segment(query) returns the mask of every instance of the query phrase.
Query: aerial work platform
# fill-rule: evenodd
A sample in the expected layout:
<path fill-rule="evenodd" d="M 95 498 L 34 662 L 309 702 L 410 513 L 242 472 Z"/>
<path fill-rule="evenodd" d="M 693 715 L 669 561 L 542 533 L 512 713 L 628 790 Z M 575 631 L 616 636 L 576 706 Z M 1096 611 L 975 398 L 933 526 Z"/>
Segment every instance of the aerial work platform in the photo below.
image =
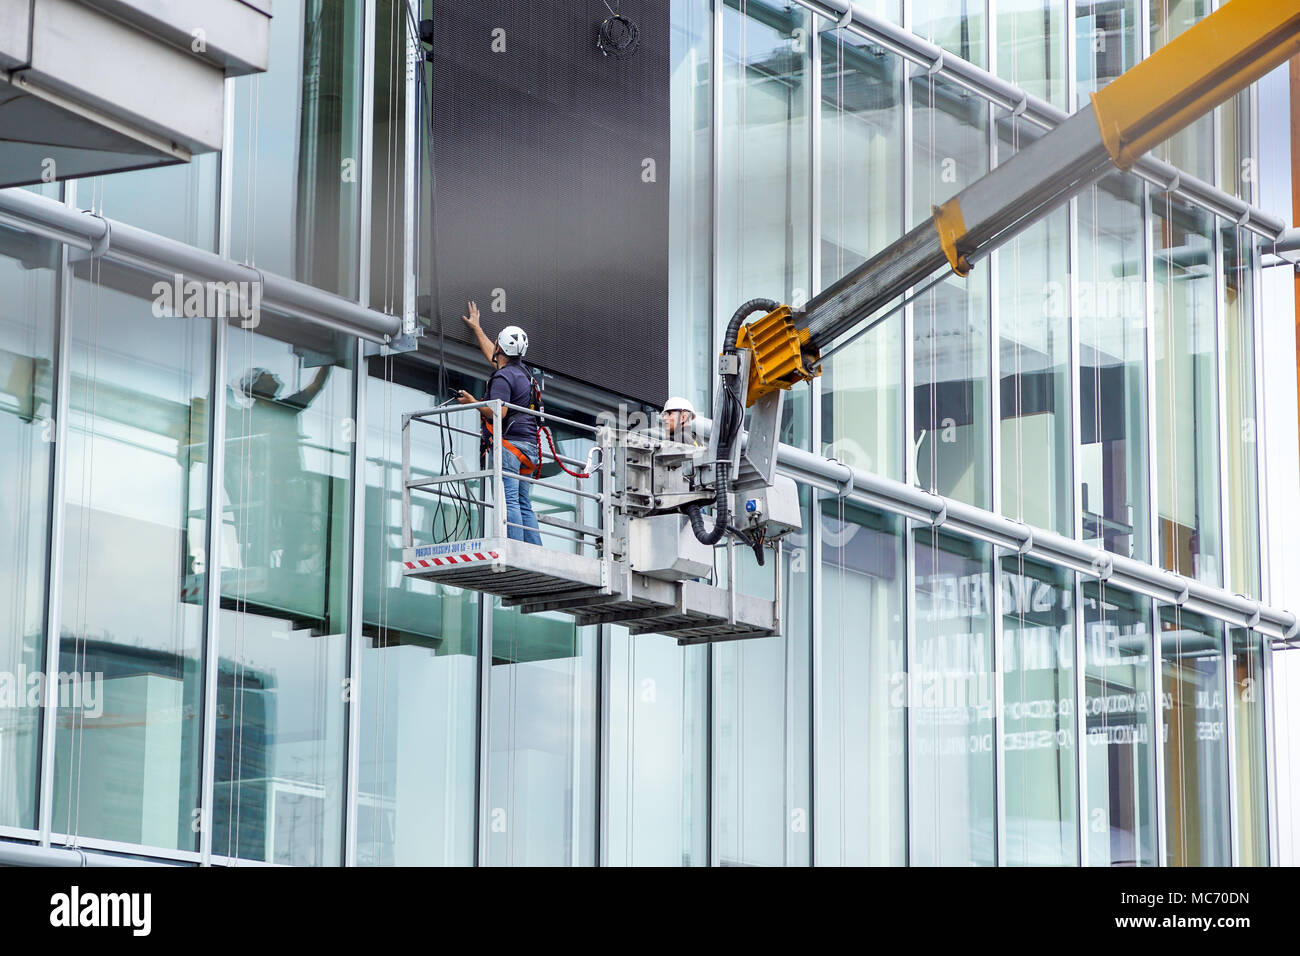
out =
<path fill-rule="evenodd" d="M 418 477 L 411 475 L 410 428 L 413 423 L 428 423 L 459 439 L 464 449 L 477 448 L 478 434 L 447 421 L 458 413 L 488 408 L 500 416 L 509 403 L 486 402 L 436 408 L 403 416 L 403 572 L 406 576 L 498 596 L 504 605 L 528 613 L 556 612 L 571 615 L 578 625 L 621 624 L 633 634 L 664 634 L 684 644 L 774 636 L 779 633 L 781 583 L 779 545 L 774 547 L 778 560 L 772 562 L 775 600 L 739 593 L 735 585 L 736 553 L 730 543 L 719 546 L 727 553 L 721 587 L 707 582 L 713 571 L 713 549 L 695 542 L 683 515 L 627 516 L 613 473 L 615 431 L 559 420 L 591 431 L 596 450 L 586 464 L 590 478 L 563 483 L 550 479 L 520 477 L 534 486 L 534 504 L 547 545 L 540 546 L 508 537 L 501 466 L 500 428 L 494 429 L 493 449 L 482 470 L 464 472 L 449 468 L 444 473 Z M 486 528 L 489 534 L 417 545 L 411 515 L 411 493 L 431 495 L 476 510 L 475 529 Z M 543 499 L 575 501 L 572 519 L 556 517 L 538 506 Z M 580 468 L 585 464 L 561 456 L 562 460 Z"/>

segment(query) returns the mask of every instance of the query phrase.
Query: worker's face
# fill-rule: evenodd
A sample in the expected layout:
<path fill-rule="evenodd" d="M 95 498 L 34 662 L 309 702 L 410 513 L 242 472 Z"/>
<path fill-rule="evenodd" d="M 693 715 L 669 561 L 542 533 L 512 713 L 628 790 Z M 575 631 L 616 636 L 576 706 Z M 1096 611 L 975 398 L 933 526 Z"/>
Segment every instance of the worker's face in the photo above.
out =
<path fill-rule="evenodd" d="M 668 434 L 677 434 L 684 430 L 694 419 L 693 413 L 683 410 L 672 410 L 662 414 L 663 427 Z"/>

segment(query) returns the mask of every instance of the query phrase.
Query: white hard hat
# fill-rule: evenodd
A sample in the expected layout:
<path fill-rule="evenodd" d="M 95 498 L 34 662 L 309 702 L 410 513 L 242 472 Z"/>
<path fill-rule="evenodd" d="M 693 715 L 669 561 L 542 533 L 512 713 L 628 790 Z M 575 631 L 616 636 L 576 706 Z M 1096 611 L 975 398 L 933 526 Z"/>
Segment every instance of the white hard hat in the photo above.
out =
<path fill-rule="evenodd" d="M 528 349 L 528 338 L 525 332 L 518 326 L 506 326 L 497 337 L 497 344 L 504 354 L 511 357 L 523 357 Z"/>
<path fill-rule="evenodd" d="M 664 414 L 675 411 L 683 411 L 688 412 L 694 417 L 696 413 L 694 406 L 688 399 L 679 396 L 675 396 L 668 399 L 663 408 Z"/>

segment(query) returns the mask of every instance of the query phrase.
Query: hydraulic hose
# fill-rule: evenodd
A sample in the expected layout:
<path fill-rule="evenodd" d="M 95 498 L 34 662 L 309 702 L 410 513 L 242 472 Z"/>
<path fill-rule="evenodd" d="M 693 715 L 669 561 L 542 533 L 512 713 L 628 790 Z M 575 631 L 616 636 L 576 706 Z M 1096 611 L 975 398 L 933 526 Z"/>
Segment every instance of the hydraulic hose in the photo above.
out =
<path fill-rule="evenodd" d="M 706 528 L 700 505 L 691 505 L 687 509 L 693 532 L 700 542 L 710 546 L 716 544 L 728 530 L 730 495 L 730 461 L 734 444 L 743 425 L 744 407 L 733 407 L 734 402 L 726 402 L 721 417 L 717 461 L 715 467 L 715 511 L 713 528 Z M 756 311 L 771 312 L 780 306 L 771 299 L 755 298 L 742 305 L 733 315 L 724 334 L 723 355 L 737 354 L 736 340 L 743 321 Z M 734 399 L 736 395 L 735 386 L 736 374 L 724 375 L 721 385 L 725 393 Z"/>

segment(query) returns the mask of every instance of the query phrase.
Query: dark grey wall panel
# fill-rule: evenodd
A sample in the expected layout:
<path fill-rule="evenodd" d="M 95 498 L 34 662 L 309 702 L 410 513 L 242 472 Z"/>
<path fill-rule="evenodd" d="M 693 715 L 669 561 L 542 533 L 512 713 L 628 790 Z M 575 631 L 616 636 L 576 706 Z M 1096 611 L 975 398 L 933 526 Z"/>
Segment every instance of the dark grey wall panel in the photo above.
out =
<path fill-rule="evenodd" d="M 597 26 L 609 13 L 602 0 L 478 0 L 472 3 L 436 3 L 432 77 L 434 162 L 437 182 L 434 229 L 438 310 L 448 337 L 470 341 L 460 317 L 467 299 L 478 301 L 489 336 L 506 324 L 522 325 L 530 337 L 529 363 L 647 402 L 662 401 L 668 386 L 668 288 L 669 0 L 624 0 L 620 10 L 639 27 L 639 49 L 624 60 L 603 56 L 596 47 Z M 496 289 L 504 290 L 505 312 L 492 311 Z M 646 160 L 654 161 L 653 182 L 644 175 Z"/>

